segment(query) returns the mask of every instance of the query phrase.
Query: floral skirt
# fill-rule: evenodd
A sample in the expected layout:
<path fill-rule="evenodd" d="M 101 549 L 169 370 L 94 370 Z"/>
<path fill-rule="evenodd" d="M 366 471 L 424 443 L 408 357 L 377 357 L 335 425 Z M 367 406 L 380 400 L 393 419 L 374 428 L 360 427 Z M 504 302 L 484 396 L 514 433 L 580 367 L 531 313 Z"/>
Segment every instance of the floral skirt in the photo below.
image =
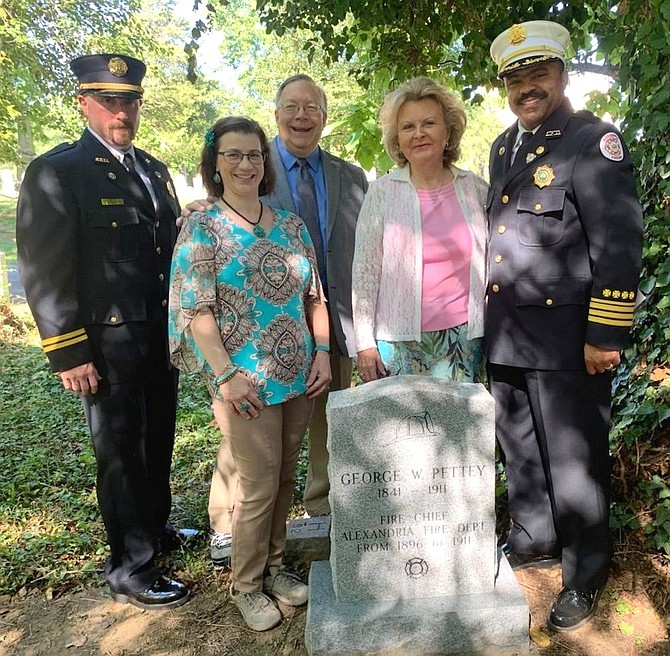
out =
<path fill-rule="evenodd" d="M 422 333 L 420 342 L 412 341 L 389 342 L 380 340 L 377 345 L 379 353 L 389 375 L 411 374 L 426 375 L 461 382 L 481 382 L 485 380 L 482 338 L 471 340 L 467 339 L 468 327 L 466 323 L 452 328 Z"/>

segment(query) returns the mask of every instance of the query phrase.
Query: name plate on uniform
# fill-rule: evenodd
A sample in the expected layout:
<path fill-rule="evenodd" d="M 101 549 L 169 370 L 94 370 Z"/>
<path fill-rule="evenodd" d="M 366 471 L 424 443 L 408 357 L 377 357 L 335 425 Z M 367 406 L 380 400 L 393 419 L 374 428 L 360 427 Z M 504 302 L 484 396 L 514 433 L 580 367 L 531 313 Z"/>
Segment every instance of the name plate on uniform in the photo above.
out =
<path fill-rule="evenodd" d="M 124 205 L 125 203 L 124 198 L 101 198 L 100 201 L 102 206 L 115 206 Z"/>

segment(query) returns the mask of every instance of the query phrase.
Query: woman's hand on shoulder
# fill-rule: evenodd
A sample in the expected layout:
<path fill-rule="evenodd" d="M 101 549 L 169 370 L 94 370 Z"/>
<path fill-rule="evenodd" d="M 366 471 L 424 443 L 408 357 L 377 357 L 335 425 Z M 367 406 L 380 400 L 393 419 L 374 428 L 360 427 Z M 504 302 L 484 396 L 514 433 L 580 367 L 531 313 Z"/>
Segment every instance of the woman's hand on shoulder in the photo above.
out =
<path fill-rule="evenodd" d="M 189 217 L 194 212 L 204 212 L 213 208 L 216 198 L 211 196 L 206 199 L 197 199 L 190 202 L 181 210 L 181 214 L 177 219 L 177 227 L 181 227 L 185 219 Z"/>
<path fill-rule="evenodd" d="M 326 351 L 316 351 L 307 381 L 306 397 L 310 399 L 317 397 L 329 388 L 332 377 L 330 363 L 330 354 Z"/>
<path fill-rule="evenodd" d="M 381 378 L 386 377 L 387 373 L 384 366 L 378 351 L 376 347 L 372 347 L 358 352 L 357 359 L 357 367 L 360 377 L 363 382 L 367 382 Z"/>
<path fill-rule="evenodd" d="M 250 379 L 243 372 L 238 371 L 231 379 L 219 386 L 219 390 L 226 403 L 230 404 L 232 410 L 247 419 L 258 417 L 263 405 L 257 395 L 255 387 Z"/>

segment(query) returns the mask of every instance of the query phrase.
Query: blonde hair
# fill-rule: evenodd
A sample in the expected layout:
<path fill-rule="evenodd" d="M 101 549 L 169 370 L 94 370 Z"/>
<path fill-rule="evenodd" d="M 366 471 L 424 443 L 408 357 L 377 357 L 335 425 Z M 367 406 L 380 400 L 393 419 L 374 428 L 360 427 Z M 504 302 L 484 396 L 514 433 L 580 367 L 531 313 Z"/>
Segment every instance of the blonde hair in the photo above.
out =
<path fill-rule="evenodd" d="M 444 122 L 450 133 L 449 140 L 443 155 L 443 162 L 446 167 L 460 158 L 460 143 L 467 124 L 467 119 L 463 104 L 460 99 L 443 85 L 427 77 L 417 77 L 404 82 L 401 86 L 386 95 L 380 110 L 380 121 L 385 149 L 390 157 L 401 167 L 407 165 L 407 160 L 400 149 L 398 138 L 397 116 L 402 106 L 409 101 L 418 101 L 426 99 L 433 99 L 441 106 Z"/>

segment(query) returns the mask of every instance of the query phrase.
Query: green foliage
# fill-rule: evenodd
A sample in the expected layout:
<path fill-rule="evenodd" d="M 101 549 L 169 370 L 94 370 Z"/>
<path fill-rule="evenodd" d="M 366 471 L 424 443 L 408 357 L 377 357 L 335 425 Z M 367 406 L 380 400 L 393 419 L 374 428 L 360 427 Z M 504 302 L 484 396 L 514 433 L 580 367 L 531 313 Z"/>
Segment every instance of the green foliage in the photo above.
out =
<path fill-rule="evenodd" d="M 136 6 L 136 0 L 111 0 L 105 4 L 104 11 L 92 10 L 89 0 L 65 0 L 55 3 L 51 0 L 4 0 L 0 5 L 0 125 L 0 161 L 18 162 L 20 148 L 30 147 L 30 137 L 25 134 L 32 129 L 39 138 L 46 126 L 58 124 L 58 117 L 52 114 L 51 100 L 66 90 L 74 91 L 74 84 L 64 63 L 81 54 L 89 38 L 98 32 L 118 33 Z M 19 130 L 27 139 L 21 143 L 19 139 Z"/>
<path fill-rule="evenodd" d="M 15 214 L 16 202 L 13 200 L 5 200 L 0 198 L 0 251 L 5 253 L 7 263 L 16 263 L 16 258 L 15 220 Z"/>

